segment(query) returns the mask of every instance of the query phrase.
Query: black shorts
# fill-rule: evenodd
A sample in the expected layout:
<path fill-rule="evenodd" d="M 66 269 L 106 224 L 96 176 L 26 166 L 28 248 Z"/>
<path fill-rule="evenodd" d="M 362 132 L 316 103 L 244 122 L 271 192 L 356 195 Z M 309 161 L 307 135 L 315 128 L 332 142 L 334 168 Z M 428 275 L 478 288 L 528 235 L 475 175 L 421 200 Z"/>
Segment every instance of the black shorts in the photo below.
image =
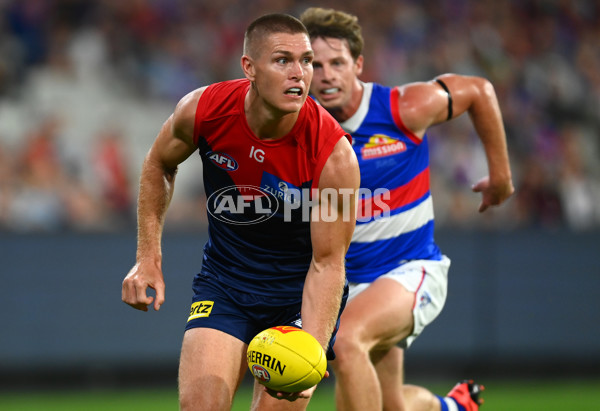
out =
<path fill-rule="evenodd" d="M 224 286 L 213 278 L 198 274 L 194 279 L 193 287 L 194 293 L 190 312 L 185 329 L 198 328 L 210 328 L 219 330 L 235 337 L 248 344 L 254 336 L 265 329 L 275 326 L 287 325 L 302 328 L 301 314 L 301 299 L 295 298 L 266 297 L 242 292 Z M 339 327 L 340 318 L 348 296 L 348 286 L 346 283 L 338 317 L 334 331 L 327 350 L 327 359 L 332 361 L 335 357 L 333 349 L 336 334 Z"/>

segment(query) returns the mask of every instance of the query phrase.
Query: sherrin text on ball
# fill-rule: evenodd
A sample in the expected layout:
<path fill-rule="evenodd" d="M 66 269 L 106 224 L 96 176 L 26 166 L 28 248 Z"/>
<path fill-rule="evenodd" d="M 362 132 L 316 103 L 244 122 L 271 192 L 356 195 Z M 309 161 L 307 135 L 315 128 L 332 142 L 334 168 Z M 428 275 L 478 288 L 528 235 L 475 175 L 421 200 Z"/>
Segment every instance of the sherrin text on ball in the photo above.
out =
<path fill-rule="evenodd" d="M 260 383 L 273 390 L 287 392 L 299 392 L 309 388 L 319 383 L 325 374 L 327 365 L 326 354 L 319 342 L 309 333 L 299 328 L 290 326 L 277 326 L 265 330 L 256 335 L 250 343 L 247 352 L 247 360 L 249 368 L 253 375 Z"/>

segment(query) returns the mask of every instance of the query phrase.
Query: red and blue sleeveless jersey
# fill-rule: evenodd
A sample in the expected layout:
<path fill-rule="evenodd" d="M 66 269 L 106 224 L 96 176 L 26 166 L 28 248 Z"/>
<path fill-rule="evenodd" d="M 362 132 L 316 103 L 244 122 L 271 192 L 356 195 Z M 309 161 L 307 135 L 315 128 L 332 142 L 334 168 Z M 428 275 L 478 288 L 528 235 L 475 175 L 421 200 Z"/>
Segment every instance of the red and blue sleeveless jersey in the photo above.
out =
<path fill-rule="evenodd" d="M 255 294 L 296 298 L 300 295 L 312 256 L 310 225 L 306 211 L 298 204 L 309 200 L 298 193 L 318 187 L 319 176 L 326 161 L 341 137 L 351 138 L 328 113 L 309 98 L 304 104 L 292 129 L 286 136 L 276 140 L 262 140 L 256 137 L 248 125 L 244 109 L 244 100 L 251 84 L 247 79 L 241 79 L 212 84 L 206 88 L 199 100 L 195 117 L 194 136 L 203 164 L 203 181 L 207 198 L 208 240 L 205 246 L 201 274 L 211 276 L 225 286 Z"/>
<path fill-rule="evenodd" d="M 370 282 L 409 260 L 418 259 L 440 260 L 442 255 L 434 240 L 434 218 L 429 179 L 429 157 L 427 135 L 421 140 L 403 125 L 398 108 L 398 89 L 385 87 L 375 83 L 365 83 L 363 97 L 358 111 L 341 126 L 353 137 L 353 146 L 359 162 L 361 178 L 361 193 L 359 200 L 357 223 L 350 248 L 346 256 L 347 279 L 352 282 Z"/>

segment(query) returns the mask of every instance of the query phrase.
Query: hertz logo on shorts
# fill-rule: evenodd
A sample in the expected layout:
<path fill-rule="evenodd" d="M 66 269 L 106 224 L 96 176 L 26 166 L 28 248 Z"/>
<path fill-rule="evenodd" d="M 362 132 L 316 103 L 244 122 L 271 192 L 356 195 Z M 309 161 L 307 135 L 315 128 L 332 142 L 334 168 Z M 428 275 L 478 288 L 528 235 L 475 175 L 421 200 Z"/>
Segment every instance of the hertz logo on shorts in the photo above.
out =
<path fill-rule="evenodd" d="M 192 304 L 190 314 L 188 318 L 188 322 L 194 319 L 204 317 L 208 317 L 210 314 L 214 304 L 214 301 L 199 301 Z"/>

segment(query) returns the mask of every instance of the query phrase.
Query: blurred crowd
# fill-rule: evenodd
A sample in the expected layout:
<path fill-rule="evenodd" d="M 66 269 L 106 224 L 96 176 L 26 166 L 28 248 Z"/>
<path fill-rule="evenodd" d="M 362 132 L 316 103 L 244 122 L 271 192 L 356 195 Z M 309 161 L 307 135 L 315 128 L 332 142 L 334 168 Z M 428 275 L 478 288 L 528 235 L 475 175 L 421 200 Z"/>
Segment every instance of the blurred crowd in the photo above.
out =
<path fill-rule="evenodd" d="M 299 0 L 0 0 L 0 231 L 128 230 L 135 226 L 135 205 L 141 161 L 159 129 L 181 97 L 198 86 L 243 76 L 239 67 L 244 29 L 251 20 L 267 12 L 280 11 L 298 16 L 311 2 Z M 432 186 L 438 227 L 515 229 L 530 228 L 586 230 L 600 228 L 600 2 L 593 0 L 322 0 L 319 5 L 348 11 L 359 16 L 365 38 L 365 81 L 377 81 L 390 86 L 413 81 L 424 81 L 445 72 L 485 76 L 493 82 L 503 110 L 516 193 L 504 206 L 481 215 L 476 212 L 480 198 L 469 187 L 487 173 L 485 156 L 467 116 L 430 129 Z M 188 161 L 182 166 L 166 229 L 181 230 L 203 226 L 206 222 L 200 161 Z"/>

